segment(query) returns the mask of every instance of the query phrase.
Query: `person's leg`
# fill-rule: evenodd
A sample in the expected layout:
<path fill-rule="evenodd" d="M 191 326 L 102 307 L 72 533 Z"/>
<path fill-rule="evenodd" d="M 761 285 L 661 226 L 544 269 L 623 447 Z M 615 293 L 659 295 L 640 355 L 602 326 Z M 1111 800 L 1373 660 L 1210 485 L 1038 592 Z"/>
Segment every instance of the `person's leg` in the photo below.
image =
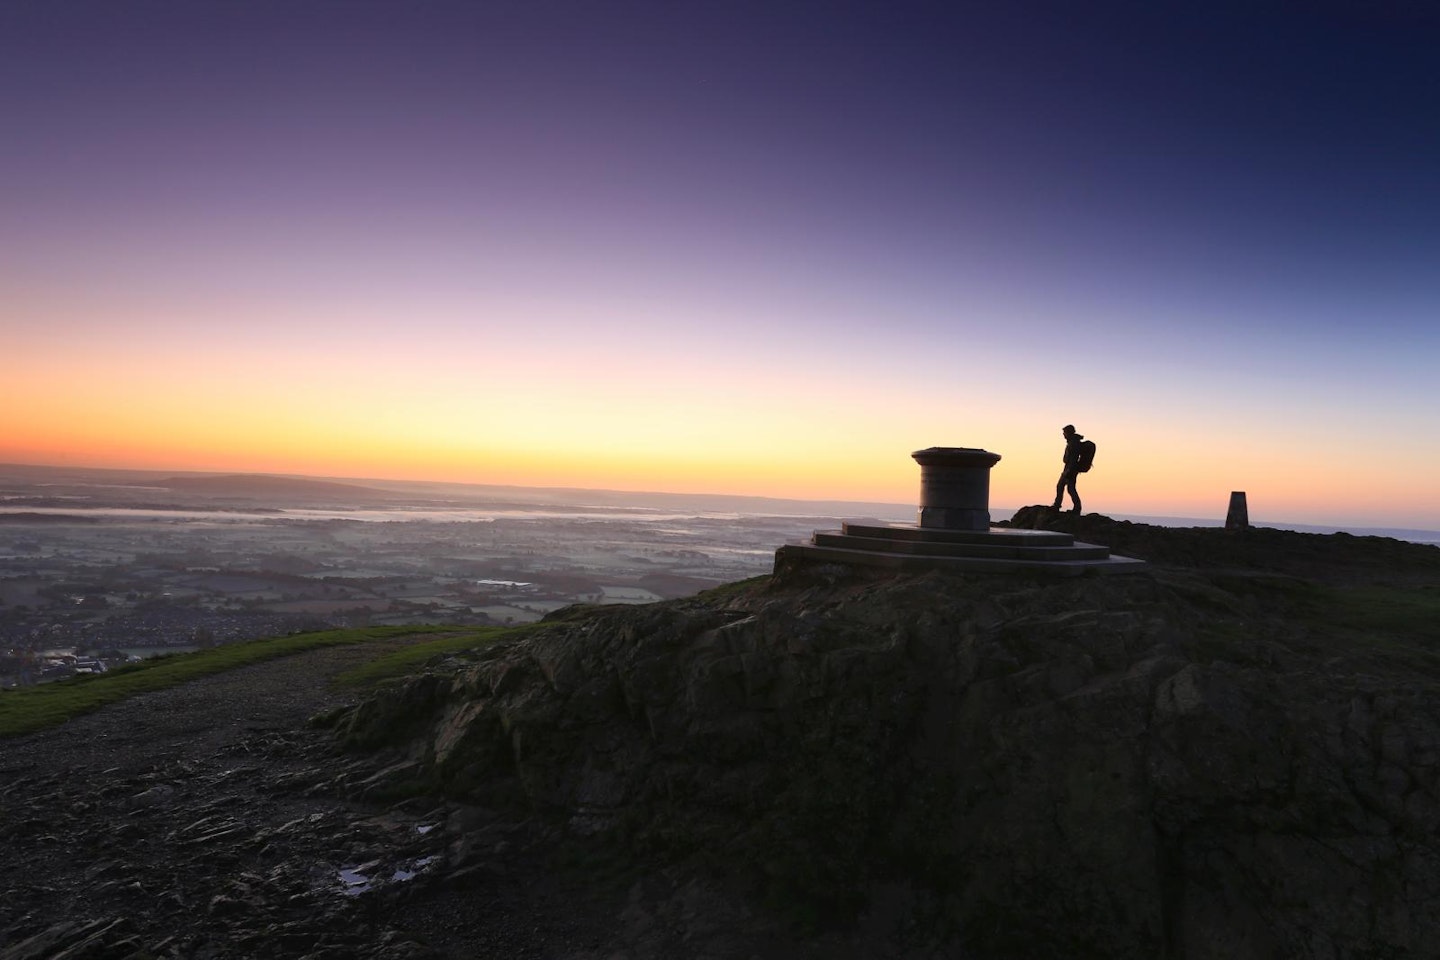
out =
<path fill-rule="evenodd" d="M 1073 511 L 1077 514 L 1081 513 L 1081 501 L 1077 489 L 1076 483 L 1078 474 L 1070 472 L 1066 472 L 1068 481 L 1066 488 L 1073 503 Z"/>
<path fill-rule="evenodd" d="M 1060 476 L 1057 482 L 1054 502 L 1052 506 L 1052 510 L 1059 510 L 1062 505 L 1062 499 L 1066 488 L 1067 478 L 1069 474 L 1068 470 L 1064 470 Z"/>

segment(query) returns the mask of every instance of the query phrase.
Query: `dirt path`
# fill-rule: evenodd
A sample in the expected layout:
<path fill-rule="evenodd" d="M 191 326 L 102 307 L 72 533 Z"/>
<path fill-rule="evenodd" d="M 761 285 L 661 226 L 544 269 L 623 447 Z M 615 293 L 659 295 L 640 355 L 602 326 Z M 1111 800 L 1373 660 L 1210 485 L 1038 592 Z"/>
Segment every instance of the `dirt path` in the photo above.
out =
<path fill-rule="evenodd" d="M 60 727 L 0 742 L 0 791 L 13 778 L 45 772 L 84 776 L 117 769 L 124 774 L 168 761 L 208 757 L 227 746 L 242 743 L 262 732 L 300 729 L 314 713 L 354 700 L 355 691 L 335 689 L 330 682 L 344 671 L 419 639 L 409 636 L 401 640 L 323 648 L 191 681 L 170 689 L 140 695 L 70 721 Z"/>
<path fill-rule="evenodd" d="M 544 889 L 513 897 L 510 910 L 478 909 L 449 882 L 457 830 L 486 830 L 486 815 L 414 803 L 384 810 L 354 800 L 381 760 L 338 755 L 325 732 L 308 728 L 308 717 L 356 698 L 329 683 L 340 672 L 410 640 L 322 649 L 213 676 L 113 705 L 51 730 L 0 743 L 0 960 L 163 958 L 193 960 L 268 958 L 391 958 L 489 955 L 491 946 L 517 957 L 588 957 L 562 907 Z M 523 894 L 527 876 L 496 861 L 471 880 Z M 515 839 L 521 828 L 496 822 L 494 836 Z"/>

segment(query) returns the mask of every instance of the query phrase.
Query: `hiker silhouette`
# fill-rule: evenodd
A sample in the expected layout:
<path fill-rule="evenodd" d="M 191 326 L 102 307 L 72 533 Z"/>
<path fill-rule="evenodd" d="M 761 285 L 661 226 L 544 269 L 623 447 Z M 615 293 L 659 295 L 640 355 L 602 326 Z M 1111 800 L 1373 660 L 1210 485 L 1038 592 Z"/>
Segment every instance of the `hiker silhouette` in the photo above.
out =
<path fill-rule="evenodd" d="M 1076 483 L 1079 474 L 1089 470 L 1094 454 L 1095 445 L 1085 440 L 1083 435 L 1077 432 L 1073 425 L 1067 425 L 1062 428 L 1062 434 L 1067 442 L 1062 458 L 1064 467 L 1057 483 L 1055 498 L 1052 509 L 1057 511 L 1061 508 L 1064 494 L 1068 492 L 1073 504 L 1071 512 L 1079 515 L 1081 511 L 1081 500 L 1077 490 Z"/>

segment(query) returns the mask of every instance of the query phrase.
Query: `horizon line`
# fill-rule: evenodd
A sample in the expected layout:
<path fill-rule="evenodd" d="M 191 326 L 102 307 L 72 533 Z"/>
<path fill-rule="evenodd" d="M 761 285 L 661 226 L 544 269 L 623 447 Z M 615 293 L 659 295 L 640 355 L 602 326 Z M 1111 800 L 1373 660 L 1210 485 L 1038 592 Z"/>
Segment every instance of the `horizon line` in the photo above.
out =
<path fill-rule="evenodd" d="M 64 470 L 159 476 L 189 475 L 212 477 L 259 477 L 356 483 L 407 484 L 566 493 L 616 494 L 634 497 L 701 498 L 796 504 L 886 507 L 910 510 L 918 508 L 912 503 L 860 499 L 784 497 L 758 494 L 737 494 L 706 492 L 679 492 L 659 490 L 627 490 L 611 488 L 484 483 L 474 481 L 422 480 L 376 477 L 354 477 L 259 471 L 203 470 L 176 468 L 101 467 L 89 466 L 0 462 L 0 471 L 9 468 L 60 471 Z M 1324 531 L 1345 532 L 1356 530 L 1370 532 L 1431 534 L 1440 542 L 1440 529 L 1355 523 L 1280 521 L 1256 521 L 1250 522 L 1251 527 L 1268 527 L 1306 532 Z M 1118 513 L 1105 515 L 1117 520 L 1147 523 L 1158 526 L 1224 526 L 1223 518 Z M 992 513 L 1016 513 L 1020 508 L 992 508 Z M 1157 521 L 1178 521 L 1171 524 Z"/>

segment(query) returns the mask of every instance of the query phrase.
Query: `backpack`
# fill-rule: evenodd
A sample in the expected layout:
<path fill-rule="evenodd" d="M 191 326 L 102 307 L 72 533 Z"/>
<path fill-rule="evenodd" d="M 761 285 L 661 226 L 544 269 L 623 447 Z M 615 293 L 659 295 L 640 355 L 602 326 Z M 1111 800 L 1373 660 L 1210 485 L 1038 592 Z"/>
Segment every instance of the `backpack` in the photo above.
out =
<path fill-rule="evenodd" d="M 1079 446 L 1079 455 L 1077 465 L 1078 472 L 1087 472 L 1091 469 L 1094 459 L 1096 451 L 1096 445 L 1094 441 L 1088 440 L 1083 440 Z"/>

